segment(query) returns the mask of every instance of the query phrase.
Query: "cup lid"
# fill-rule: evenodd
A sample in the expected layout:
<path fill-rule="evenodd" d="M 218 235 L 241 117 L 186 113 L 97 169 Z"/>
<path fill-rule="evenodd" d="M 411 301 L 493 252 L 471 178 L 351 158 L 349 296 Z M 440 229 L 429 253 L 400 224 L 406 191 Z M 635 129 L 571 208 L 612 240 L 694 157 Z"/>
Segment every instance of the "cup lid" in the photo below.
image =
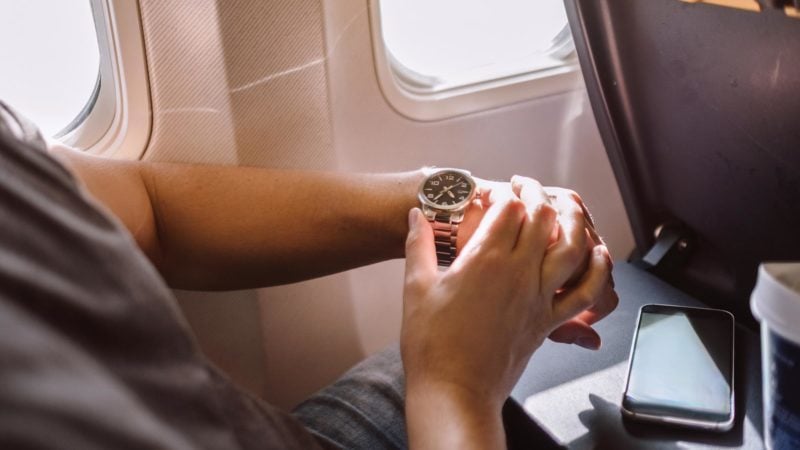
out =
<path fill-rule="evenodd" d="M 762 263 L 759 268 L 758 279 L 751 296 L 751 309 L 757 319 L 788 339 L 800 344 L 800 261 L 790 263 Z"/>

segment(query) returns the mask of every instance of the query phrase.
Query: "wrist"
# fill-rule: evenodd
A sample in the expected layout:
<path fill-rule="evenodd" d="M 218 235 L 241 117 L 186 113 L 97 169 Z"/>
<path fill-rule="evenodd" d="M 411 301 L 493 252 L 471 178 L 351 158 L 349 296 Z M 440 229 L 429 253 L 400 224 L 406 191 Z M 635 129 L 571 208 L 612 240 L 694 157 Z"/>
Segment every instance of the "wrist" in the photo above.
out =
<path fill-rule="evenodd" d="M 389 220 L 390 223 L 388 229 L 394 238 L 395 244 L 392 249 L 393 257 L 400 258 L 405 257 L 405 241 L 409 232 L 408 223 L 409 211 L 415 207 L 420 207 L 418 196 L 419 187 L 426 177 L 424 168 L 398 174 L 395 182 L 396 190 L 399 194 L 395 201 L 392 216 Z"/>
<path fill-rule="evenodd" d="M 503 401 L 484 393 L 468 389 L 449 383 L 428 383 L 412 382 L 407 385 L 406 394 L 406 413 L 410 448 L 505 448 L 505 437 L 501 413 Z"/>
<path fill-rule="evenodd" d="M 406 389 L 407 397 L 423 401 L 434 398 L 457 406 L 462 410 L 484 415 L 500 415 L 505 398 L 501 398 L 493 391 L 482 389 L 470 389 L 457 383 L 441 381 L 432 381 L 411 376 L 407 378 Z"/>

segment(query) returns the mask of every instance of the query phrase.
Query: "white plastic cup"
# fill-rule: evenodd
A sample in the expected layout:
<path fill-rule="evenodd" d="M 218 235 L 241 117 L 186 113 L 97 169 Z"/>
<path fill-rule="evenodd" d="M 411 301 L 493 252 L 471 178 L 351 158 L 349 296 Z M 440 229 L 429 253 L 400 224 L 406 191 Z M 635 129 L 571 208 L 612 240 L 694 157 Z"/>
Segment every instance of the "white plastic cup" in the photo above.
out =
<path fill-rule="evenodd" d="M 761 322 L 761 331 L 764 432 L 765 446 L 771 450 L 800 449 L 800 263 L 765 263 L 760 266 L 756 285 L 751 296 L 751 308 L 755 316 Z"/>

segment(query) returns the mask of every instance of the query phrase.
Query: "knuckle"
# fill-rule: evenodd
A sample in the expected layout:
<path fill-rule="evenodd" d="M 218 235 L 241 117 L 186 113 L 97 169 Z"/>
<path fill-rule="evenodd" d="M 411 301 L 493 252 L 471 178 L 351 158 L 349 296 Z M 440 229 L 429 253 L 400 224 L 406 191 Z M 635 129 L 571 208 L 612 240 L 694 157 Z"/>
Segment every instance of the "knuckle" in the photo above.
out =
<path fill-rule="evenodd" d="M 482 265 L 484 269 L 489 269 L 493 267 L 497 267 L 497 264 L 505 261 L 507 257 L 507 253 L 495 248 L 488 249 L 483 256 L 482 261 L 484 264 Z"/>
<path fill-rule="evenodd" d="M 611 262 L 607 257 L 603 256 L 598 256 L 599 259 L 601 259 L 598 264 L 602 273 L 602 275 L 606 285 L 610 285 L 613 281 L 612 272 Z"/>
<path fill-rule="evenodd" d="M 503 202 L 497 206 L 500 208 L 499 214 L 500 218 L 506 219 L 517 218 L 521 217 L 525 211 L 525 207 L 521 200 L 517 198 L 510 198 L 502 201 Z"/>
<path fill-rule="evenodd" d="M 512 181 L 525 185 L 530 184 L 534 184 L 538 183 L 532 178 L 526 176 L 520 175 L 516 175 L 512 176 Z"/>
<path fill-rule="evenodd" d="M 534 210 L 532 214 L 532 219 L 535 221 L 540 221 L 549 220 L 557 214 L 555 208 L 548 204 L 542 204 L 538 205 Z"/>
<path fill-rule="evenodd" d="M 594 308 L 604 314 L 606 314 L 612 311 L 617 307 L 619 302 L 619 298 L 616 292 L 607 285 L 602 289 L 598 302 Z"/>
<path fill-rule="evenodd" d="M 405 291 L 409 293 L 418 293 L 423 290 L 424 282 L 423 278 L 418 274 L 412 271 L 406 274 L 404 286 Z"/>
<path fill-rule="evenodd" d="M 537 180 L 533 178 L 527 177 L 523 177 L 524 183 L 529 186 L 533 188 L 539 189 L 543 189 L 541 183 Z"/>
<path fill-rule="evenodd" d="M 524 212 L 525 207 L 523 202 L 518 198 L 510 198 L 504 206 L 507 212 L 511 214 L 520 214 Z"/>
<path fill-rule="evenodd" d="M 609 310 L 612 311 L 616 309 L 619 304 L 619 298 L 618 294 L 614 291 L 612 289 L 611 293 L 609 303 L 608 301 L 609 306 Z"/>
<path fill-rule="evenodd" d="M 583 201 L 581 197 L 576 191 L 569 189 L 565 189 L 565 195 L 576 203 L 579 204 L 583 204 Z"/>
<path fill-rule="evenodd" d="M 406 274 L 404 281 L 404 288 L 407 290 L 412 290 L 420 284 L 419 277 L 409 270 Z"/>
<path fill-rule="evenodd" d="M 583 223 L 584 219 L 584 214 L 583 210 L 579 204 L 575 202 L 570 202 L 566 208 L 567 209 L 566 213 L 570 215 L 573 220 L 577 223 Z"/>
<path fill-rule="evenodd" d="M 576 292 L 576 304 L 580 306 L 582 309 L 586 309 L 592 306 L 595 302 L 595 297 L 592 292 L 586 289 L 582 289 Z"/>

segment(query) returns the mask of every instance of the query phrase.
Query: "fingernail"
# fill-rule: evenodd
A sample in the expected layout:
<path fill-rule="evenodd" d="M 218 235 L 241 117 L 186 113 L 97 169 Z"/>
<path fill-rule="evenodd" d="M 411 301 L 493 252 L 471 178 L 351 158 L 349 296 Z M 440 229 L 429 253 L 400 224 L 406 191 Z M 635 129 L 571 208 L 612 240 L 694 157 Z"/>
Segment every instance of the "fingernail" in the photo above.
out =
<path fill-rule="evenodd" d="M 584 348 L 592 350 L 596 350 L 600 348 L 600 343 L 592 337 L 587 336 L 583 336 L 578 338 L 574 343 Z"/>
<path fill-rule="evenodd" d="M 599 248 L 599 255 L 603 257 L 609 267 L 609 268 L 613 268 L 613 263 L 608 249 L 606 245 L 602 244 L 598 246 Z"/>

